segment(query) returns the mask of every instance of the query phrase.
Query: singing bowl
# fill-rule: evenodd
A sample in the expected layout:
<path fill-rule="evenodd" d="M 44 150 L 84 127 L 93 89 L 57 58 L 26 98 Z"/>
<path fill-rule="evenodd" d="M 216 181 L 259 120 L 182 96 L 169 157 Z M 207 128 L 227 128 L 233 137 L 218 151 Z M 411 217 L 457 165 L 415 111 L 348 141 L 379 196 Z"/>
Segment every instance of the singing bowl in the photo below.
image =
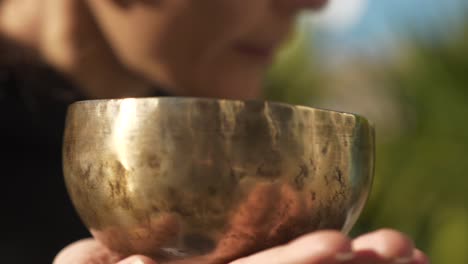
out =
<path fill-rule="evenodd" d="M 321 229 L 335 229 L 347 233 L 357 219 L 367 200 L 372 183 L 374 162 L 374 130 L 366 119 L 358 115 L 271 102 L 223 100 L 169 97 L 157 98 L 83 101 L 72 104 L 68 111 L 64 140 L 63 158 L 66 186 L 77 212 L 94 237 L 110 249 L 123 255 L 145 254 L 166 262 L 185 260 L 191 263 L 224 263 L 269 247 L 285 243 L 305 233 Z"/>

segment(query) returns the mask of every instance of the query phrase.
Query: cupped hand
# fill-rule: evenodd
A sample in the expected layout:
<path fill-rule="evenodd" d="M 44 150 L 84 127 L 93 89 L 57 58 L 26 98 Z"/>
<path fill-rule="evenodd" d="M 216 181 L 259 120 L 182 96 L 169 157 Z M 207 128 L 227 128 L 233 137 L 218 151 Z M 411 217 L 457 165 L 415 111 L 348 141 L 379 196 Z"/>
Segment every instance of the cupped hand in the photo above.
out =
<path fill-rule="evenodd" d="M 228 264 L 332 264 L 336 263 L 353 264 L 390 264 L 394 263 L 423 264 L 429 263 L 427 256 L 419 250 L 415 248 L 413 243 L 408 237 L 401 233 L 393 230 L 385 229 L 363 235 L 352 240 L 337 231 L 319 231 L 301 237 L 287 244 L 269 249 L 234 261 Z M 159 261 L 143 256 L 132 256 L 124 259 L 120 256 L 110 251 L 91 238 L 72 244 L 60 252 L 54 261 L 54 264 L 156 264 Z M 203 259 L 195 258 L 185 260 L 173 261 L 166 264 L 191 264 L 195 263 L 208 264 Z"/>

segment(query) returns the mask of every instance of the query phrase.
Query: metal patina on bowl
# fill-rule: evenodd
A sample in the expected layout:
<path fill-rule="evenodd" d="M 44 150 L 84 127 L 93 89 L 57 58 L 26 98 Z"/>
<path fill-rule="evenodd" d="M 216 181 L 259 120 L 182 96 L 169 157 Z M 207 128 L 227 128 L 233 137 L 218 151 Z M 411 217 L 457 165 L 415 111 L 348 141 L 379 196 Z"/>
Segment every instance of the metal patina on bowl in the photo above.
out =
<path fill-rule="evenodd" d="M 242 101 L 168 97 L 132 99 L 84 101 L 70 105 L 67 118 L 63 153 L 65 181 L 71 198 L 80 216 L 95 238 L 114 251 L 125 255 L 139 253 L 167 261 L 182 260 L 187 263 L 223 263 L 291 240 L 305 233 L 321 229 L 337 229 L 347 233 L 356 221 L 365 204 L 370 191 L 374 164 L 374 130 L 366 119 L 357 115 L 278 103 L 255 101 Z"/>

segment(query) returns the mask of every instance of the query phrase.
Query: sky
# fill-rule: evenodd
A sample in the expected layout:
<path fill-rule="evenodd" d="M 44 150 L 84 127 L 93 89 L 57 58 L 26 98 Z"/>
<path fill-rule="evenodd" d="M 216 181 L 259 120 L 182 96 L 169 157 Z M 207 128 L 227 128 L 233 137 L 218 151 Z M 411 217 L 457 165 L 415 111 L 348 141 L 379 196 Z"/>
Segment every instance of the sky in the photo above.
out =
<path fill-rule="evenodd" d="M 339 54 L 354 53 L 358 52 L 374 54 L 384 53 L 398 45 L 400 38 L 404 36 L 418 36 L 428 41 L 439 41 L 460 28 L 462 19 L 468 16 L 468 0 L 330 0 L 332 1 L 326 9 L 317 14 L 310 14 L 304 19 L 313 26 L 310 27 L 315 40 L 314 44 L 319 46 L 323 51 Z"/>

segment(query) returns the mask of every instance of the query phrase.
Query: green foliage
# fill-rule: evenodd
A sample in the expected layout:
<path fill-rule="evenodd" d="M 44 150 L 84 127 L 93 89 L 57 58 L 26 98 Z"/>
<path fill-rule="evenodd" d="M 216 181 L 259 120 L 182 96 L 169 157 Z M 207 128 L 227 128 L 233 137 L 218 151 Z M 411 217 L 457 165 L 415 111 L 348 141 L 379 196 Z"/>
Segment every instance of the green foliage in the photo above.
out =
<path fill-rule="evenodd" d="M 401 229 L 414 237 L 418 245 L 427 250 L 437 263 L 468 263 L 467 239 L 468 235 L 468 161 L 468 40 L 465 33 L 446 44 L 434 45 L 416 42 L 406 60 L 407 65 L 399 69 L 389 69 L 387 80 L 399 95 L 400 101 L 406 113 L 403 123 L 405 129 L 401 136 L 384 145 L 379 146 L 378 155 L 380 164 L 376 175 L 379 179 L 379 187 L 375 190 L 371 205 L 365 217 L 373 220 L 367 220 L 370 228 L 389 226 Z"/>
<path fill-rule="evenodd" d="M 268 99 L 274 101 L 282 101 L 291 103 L 304 105 L 310 103 L 317 93 L 316 87 L 317 77 L 314 68 L 312 50 L 308 47 L 312 45 L 308 38 L 308 36 L 302 28 L 299 28 L 297 32 L 293 36 L 286 44 L 283 50 L 276 59 L 276 62 L 268 73 L 265 82 L 265 94 Z"/>

